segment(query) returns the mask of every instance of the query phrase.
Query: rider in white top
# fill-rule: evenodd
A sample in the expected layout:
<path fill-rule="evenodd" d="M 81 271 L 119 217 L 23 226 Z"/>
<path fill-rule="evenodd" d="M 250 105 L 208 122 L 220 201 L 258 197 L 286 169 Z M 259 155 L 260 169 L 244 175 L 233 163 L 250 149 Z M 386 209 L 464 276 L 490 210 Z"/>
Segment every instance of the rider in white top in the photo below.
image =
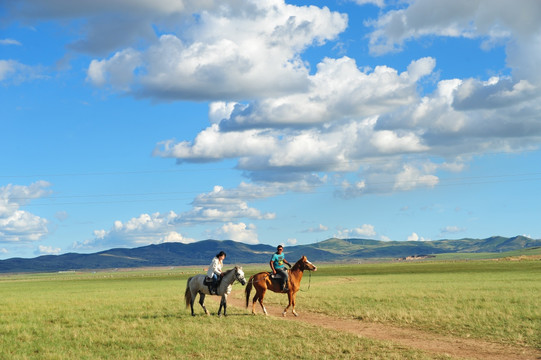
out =
<path fill-rule="evenodd" d="M 225 252 L 221 251 L 213 258 L 213 259 L 210 265 L 207 273 L 207 277 L 212 278 L 213 282 L 213 288 L 214 294 L 217 294 L 217 288 L 219 280 L 223 275 L 223 274 L 221 270 L 223 265 L 223 260 L 224 260 L 226 256 Z"/>

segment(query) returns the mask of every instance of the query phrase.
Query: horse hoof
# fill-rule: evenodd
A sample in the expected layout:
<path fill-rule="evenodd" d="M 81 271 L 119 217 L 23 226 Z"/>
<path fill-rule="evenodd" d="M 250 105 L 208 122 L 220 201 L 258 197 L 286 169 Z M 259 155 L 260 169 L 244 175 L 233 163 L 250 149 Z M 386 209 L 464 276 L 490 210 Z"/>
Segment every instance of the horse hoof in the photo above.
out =
<path fill-rule="evenodd" d="M 282 315 L 284 317 L 286 317 L 286 312 L 283 312 Z"/>
<path fill-rule="evenodd" d="M 293 311 L 294 316 L 296 316 L 297 318 L 298 314 L 299 313 L 294 312 Z"/>

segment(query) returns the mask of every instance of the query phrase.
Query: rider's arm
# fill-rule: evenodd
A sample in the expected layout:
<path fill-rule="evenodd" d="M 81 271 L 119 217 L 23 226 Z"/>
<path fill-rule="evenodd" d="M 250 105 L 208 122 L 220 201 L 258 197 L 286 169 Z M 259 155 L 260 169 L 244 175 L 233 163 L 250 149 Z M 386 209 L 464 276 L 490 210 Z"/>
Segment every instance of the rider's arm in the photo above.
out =
<path fill-rule="evenodd" d="M 273 274 L 276 274 L 276 271 L 274 267 L 273 260 L 270 261 L 270 266 L 272 270 Z"/>
<path fill-rule="evenodd" d="M 221 275 L 221 271 L 218 266 L 218 262 L 216 258 L 214 258 L 211 265 L 212 267 L 213 273 L 219 276 Z"/>
<path fill-rule="evenodd" d="M 287 264 L 291 269 L 292 266 L 284 257 L 284 260 L 283 260 L 285 264 Z"/>

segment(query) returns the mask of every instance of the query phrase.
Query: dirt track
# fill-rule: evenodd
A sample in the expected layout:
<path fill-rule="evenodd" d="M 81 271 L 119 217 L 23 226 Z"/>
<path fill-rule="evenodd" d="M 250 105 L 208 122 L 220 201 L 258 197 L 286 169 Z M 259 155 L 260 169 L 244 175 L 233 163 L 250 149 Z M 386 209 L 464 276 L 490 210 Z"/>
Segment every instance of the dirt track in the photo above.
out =
<path fill-rule="evenodd" d="M 541 359 L 541 351 L 531 348 L 515 347 L 473 339 L 467 339 L 430 333 L 408 328 L 402 328 L 374 323 L 370 323 L 354 320 L 334 318 L 326 315 L 302 312 L 302 304 L 296 307 L 300 317 L 295 317 L 289 312 L 286 318 L 281 316 L 284 307 L 270 306 L 266 303 L 266 308 L 270 316 L 278 317 L 288 321 L 298 321 L 338 331 L 349 332 L 361 337 L 384 341 L 389 341 L 409 348 L 421 350 L 427 353 L 445 355 L 463 359 L 517 360 L 530 359 Z M 245 309 L 244 301 L 229 296 L 227 305 Z M 257 304 L 256 313 L 262 314 L 261 307 Z M 219 297 L 210 297 L 214 300 L 219 300 Z M 250 304 L 250 309 L 246 309 L 247 312 L 252 310 Z"/>

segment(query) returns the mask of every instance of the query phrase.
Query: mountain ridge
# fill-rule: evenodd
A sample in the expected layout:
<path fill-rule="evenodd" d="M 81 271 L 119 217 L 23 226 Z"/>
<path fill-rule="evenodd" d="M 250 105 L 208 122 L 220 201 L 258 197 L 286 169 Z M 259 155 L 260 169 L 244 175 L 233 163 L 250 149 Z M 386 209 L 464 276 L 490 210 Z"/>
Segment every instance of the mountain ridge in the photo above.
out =
<path fill-rule="evenodd" d="M 90 254 L 70 253 L 58 255 L 45 255 L 29 259 L 15 258 L 0 260 L 0 273 L 35 272 L 50 272 L 74 270 L 92 270 L 122 268 L 203 265 L 208 265 L 213 257 L 221 250 L 227 252 L 227 263 L 233 264 L 268 263 L 271 255 L 275 250 L 274 246 L 262 244 L 253 245 L 229 240 L 216 240 L 209 239 L 187 244 L 181 243 L 169 243 L 155 244 L 134 248 L 115 248 Z M 384 258 L 399 258 L 418 255 L 433 255 L 447 253 L 497 253 L 541 246 L 541 241 L 523 236 L 508 237 L 494 236 L 484 239 L 465 238 L 454 240 L 447 239 L 428 241 L 385 241 L 355 238 L 344 239 L 334 238 L 306 245 L 296 245 L 286 246 L 286 258 L 292 263 L 305 254 L 311 261 L 349 261 L 357 259 Z"/>

